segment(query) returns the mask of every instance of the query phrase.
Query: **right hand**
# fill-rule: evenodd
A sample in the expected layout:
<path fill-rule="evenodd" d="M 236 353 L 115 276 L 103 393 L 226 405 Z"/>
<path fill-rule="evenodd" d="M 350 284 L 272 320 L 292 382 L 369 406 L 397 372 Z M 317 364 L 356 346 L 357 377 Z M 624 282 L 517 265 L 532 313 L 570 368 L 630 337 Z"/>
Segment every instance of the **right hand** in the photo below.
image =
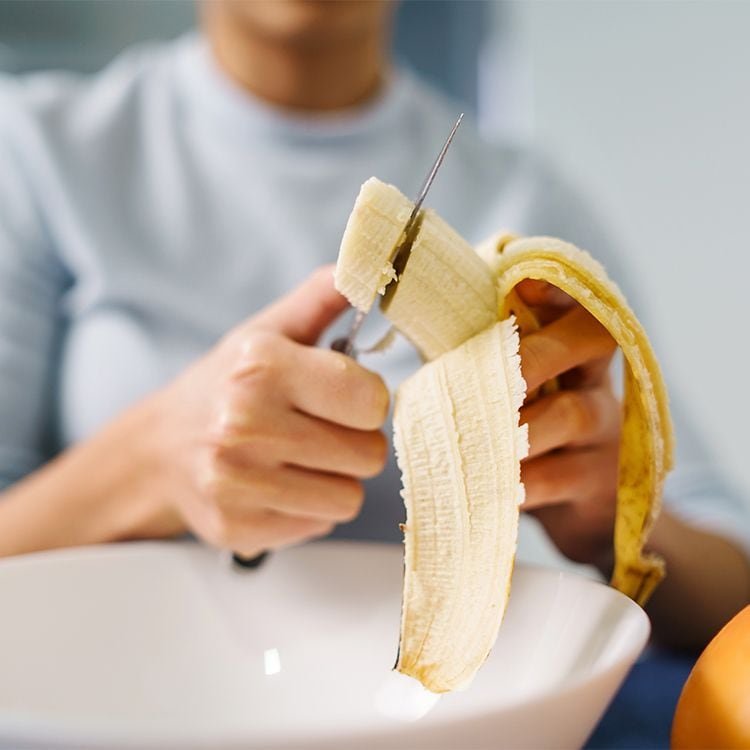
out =
<path fill-rule="evenodd" d="M 190 529 L 207 542 L 251 558 L 260 552 L 328 534 L 335 524 L 355 519 L 364 500 L 360 479 L 376 475 L 384 468 L 388 446 L 381 428 L 387 416 L 389 395 L 381 378 L 340 353 L 313 347 L 321 333 L 346 307 L 346 301 L 334 290 L 331 266 L 319 270 L 295 290 L 231 331 L 216 347 L 186 371 L 158 397 L 161 453 L 160 469 L 167 484 L 168 500 Z"/>

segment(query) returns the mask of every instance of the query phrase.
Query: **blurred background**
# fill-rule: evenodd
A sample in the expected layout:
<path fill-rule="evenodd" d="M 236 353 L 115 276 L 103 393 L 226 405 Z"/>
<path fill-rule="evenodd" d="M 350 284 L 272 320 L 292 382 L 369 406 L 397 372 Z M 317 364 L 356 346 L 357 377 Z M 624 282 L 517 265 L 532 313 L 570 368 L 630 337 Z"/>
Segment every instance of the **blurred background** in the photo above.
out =
<path fill-rule="evenodd" d="M 727 475 L 750 497 L 750 461 L 747 457 L 750 402 L 746 390 L 750 360 L 744 340 L 750 296 L 744 285 L 750 265 L 750 85 L 750 2 L 714 0 L 687 2 L 584 1 L 486 2 L 424 0 L 401 3 L 395 44 L 401 57 L 437 84 L 475 108 L 483 128 L 493 136 L 530 141 L 553 156 L 583 187 L 610 225 L 614 237 L 627 254 L 625 263 L 673 391 L 692 408 L 703 435 Z M 194 26 L 194 3 L 189 0 L 0 0 L 0 70 L 19 72 L 50 67 L 92 72 L 132 43 L 177 36 Z"/>

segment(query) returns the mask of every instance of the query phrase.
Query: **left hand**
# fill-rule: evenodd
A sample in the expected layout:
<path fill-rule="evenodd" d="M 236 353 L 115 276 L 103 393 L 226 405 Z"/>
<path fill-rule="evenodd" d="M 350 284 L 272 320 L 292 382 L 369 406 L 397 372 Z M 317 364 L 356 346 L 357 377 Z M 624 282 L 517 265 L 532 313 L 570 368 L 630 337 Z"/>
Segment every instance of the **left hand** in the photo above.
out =
<path fill-rule="evenodd" d="M 557 547 L 570 559 L 607 568 L 611 556 L 616 500 L 619 443 L 621 424 L 621 406 L 613 391 L 609 376 L 609 366 L 617 345 L 609 333 L 595 318 L 566 294 L 545 282 L 523 281 L 515 288 L 521 299 L 535 311 L 544 327 L 521 338 L 520 350 L 522 371 L 530 394 L 551 378 L 558 377 L 560 391 L 528 401 L 521 410 L 521 421 L 529 426 L 530 454 L 522 465 L 522 479 L 526 488 L 526 500 L 522 509 L 537 517 Z"/>

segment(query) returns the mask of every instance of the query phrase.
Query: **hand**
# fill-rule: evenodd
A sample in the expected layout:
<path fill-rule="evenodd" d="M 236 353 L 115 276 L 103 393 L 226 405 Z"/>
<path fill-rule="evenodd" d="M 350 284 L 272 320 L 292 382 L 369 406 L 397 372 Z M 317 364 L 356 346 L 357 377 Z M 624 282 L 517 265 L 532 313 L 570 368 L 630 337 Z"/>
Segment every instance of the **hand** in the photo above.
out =
<path fill-rule="evenodd" d="M 555 287 L 542 282 L 524 281 L 516 287 L 519 297 L 535 311 L 544 327 L 522 338 L 520 348 L 522 370 L 530 395 L 544 383 L 557 376 L 561 390 L 526 402 L 521 412 L 521 421 L 529 426 L 530 455 L 522 464 L 522 479 L 526 488 L 526 500 L 522 508 L 538 518 L 557 547 L 570 559 L 606 567 L 611 554 L 616 498 L 621 408 L 609 381 L 609 367 L 616 344 L 605 328 L 581 306 Z"/>
<path fill-rule="evenodd" d="M 160 395 L 163 452 L 160 468 L 167 480 L 168 500 L 195 533 L 213 545 L 251 557 L 262 551 L 328 534 L 336 523 L 351 520 L 358 514 L 364 497 L 360 479 L 378 474 L 385 465 L 388 443 L 380 430 L 387 415 L 389 396 L 382 379 L 344 355 L 312 346 L 325 328 L 346 308 L 346 301 L 334 290 L 331 267 L 319 270 L 297 289 L 229 333 L 219 344 Z"/>

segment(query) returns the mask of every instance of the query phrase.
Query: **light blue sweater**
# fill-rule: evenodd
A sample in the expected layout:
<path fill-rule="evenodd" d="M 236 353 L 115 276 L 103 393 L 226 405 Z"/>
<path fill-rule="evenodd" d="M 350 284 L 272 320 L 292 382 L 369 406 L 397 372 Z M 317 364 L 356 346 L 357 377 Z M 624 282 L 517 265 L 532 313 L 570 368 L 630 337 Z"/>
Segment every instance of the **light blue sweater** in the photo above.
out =
<path fill-rule="evenodd" d="M 201 37 L 190 36 L 169 44 L 132 51 L 92 78 L 47 73 L 0 81 L 0 487 L 16 481 L 71 444 L 86 438 L 139 398 L 167 382 L 233 326 L 300 282 L 317 266 L 335 260 L 340 238 L 360 184 L 373 174 L 414 194 L 459 109 L 404 71 L 395 72 L 383 95 L 368 106 L 335 116 L 299 117 L 270 108 L 233 86 L 214 65 Z M 552 168 L 522 148 L 483 141 L 469 121 L 461 128 L 427 201 L 470 241 L 478 241 L 503 226 L 522 233 L 557 235 L 588 249 L 623 283 L 620 265 L 609 240 L 586 205 Z M 685 427 L 677 404 L 679 464 L 667 487 L 667 500 L 677 513 L 738 540 L 750 551 L 750 526 L 744 506 L 712 475 L 698 441 Z M 365 508 L 359 520 L 336 530 L 339 535 L 396 540 L 402 514 L 398 476 L 392 461 L 384 474 L 370 483 Z M 392 352 L 363 361 L 384 374 L 392 387 L 418 365 L 414 353 L 404 341 Z M 369 335 L 374 337 L 383 323 L 374 320 Z"/>

